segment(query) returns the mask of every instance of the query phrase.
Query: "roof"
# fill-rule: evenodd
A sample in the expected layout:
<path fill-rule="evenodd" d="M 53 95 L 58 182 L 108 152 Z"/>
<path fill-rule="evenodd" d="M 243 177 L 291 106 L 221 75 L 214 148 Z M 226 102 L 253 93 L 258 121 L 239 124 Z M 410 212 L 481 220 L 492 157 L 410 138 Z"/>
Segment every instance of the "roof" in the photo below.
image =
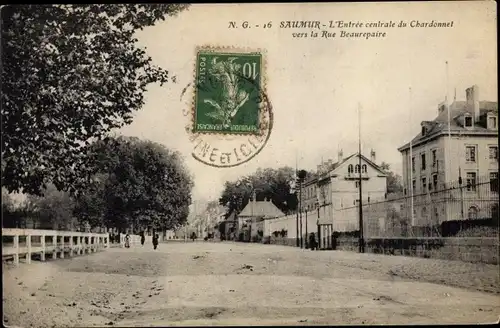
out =
<path fill-rule="evenodd" d="M 267 201 L 253 201 L 251 200 L 240 213 L 238 217 L 254 217 L 269 218 L 273 218 L 280 217 L 285 215 L 280 209 L 275 206 L 271 200 Z"/>
<path fill-rule="evenodd" d="M 466 101 L 454 101 L 450 106 L 450 134 L 472 134 L 485 133 L 498 134 L 498 132 L 489 130 L 480 124 L 475 124 L 474 129 L 473 130 L 463 127 L 460 123 L 459 119 L 463 114 L 468 113 L 475 115 L 467 107 Z M 414 145 L 448 132 L 448 111 L 445 109 L 439 113 L 437 117 L 432 121 L 424 121 L 420 124 L 427 127 L 427 132 L 425 136 L 423 136 L 421 131 L 417 136 L 412 139 L 411 143 Z M 480 112 L 480 116 L 485 116 L 487 113 L 492 112 L 498 114 L 498 102 L 486 101 L 480 101 L 479 104 Z M 401 152 L 410 146 L 410 141 L 404 145 L 397 149 Z"/>
<path fill-rule="evenodd" d="M 359 152 L 357 152 L 347 157 L 341 161 L 339 162 L 333 163 L 329 169 L 325 171 L 325 175 L 324 173 L 323 176 L 334 171 L 352 158 L 355 157 L 359 157 Z M 365 156 L 361 154 L 361 158 L 367 163 L 377 170 L 378 171 L 383 175 L 388 175 L 385 171 L 381 169 L 381 167 L 369 159 Z"/>

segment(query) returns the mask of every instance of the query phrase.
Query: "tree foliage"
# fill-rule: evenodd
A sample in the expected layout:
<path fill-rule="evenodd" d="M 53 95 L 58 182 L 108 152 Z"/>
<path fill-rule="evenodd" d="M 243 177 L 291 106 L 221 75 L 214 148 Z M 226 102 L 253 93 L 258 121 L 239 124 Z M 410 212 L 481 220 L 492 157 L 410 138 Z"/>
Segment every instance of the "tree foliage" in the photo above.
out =
<path fill-rule="evenodd" d="M 93 226 L 100 225 L 122 229 L 132 225 L 144 228 L 149 227 L 160 229 L 173 229 L 185 223 L 189 212 L 193 182 L 179 154 L 168 150 L 161 145 L 150 141 L 142 141 L 136 138 L 119 137 L 109 138 L 94 144 L 88 158 L 93 158 L 95 170 L 93 178 L 88 188 L 78 196 L 75 210 L 75 214 L 79 219 L 89 221 Z"/>
<path fill-rule="evenodd" d="M 170 76 L 167 71 L 154 65 L 144 49 L 139 47 L 133 33 L 186 9 L 187 5 L 179 4 L 94 4 L 90 5 L 23 5 L 2 7 L 1 55 L 2 59 L 2 90 L 1 94 L 2 136 L 2 184 L 10 191 L 21 191 L 32 194 L 40 194 L 47 182 L 52 182 L 58 190 L 74 191 L 88 175 L 83 153 L 91 141 L 100 139 L 113 129 L 121 127 L 131 122 L 133 113 L 143 106 L 145 89 L 150 83 L 166 83 Z"/>
<path fill-rule="evenodd" d="M 11 196 L 6 189 L 2 188 L 2 227 L 9 228 L 13 228 L 20 227 L 23 221 L 25 215 L 24 210 L 22 206 L 16 206 L 16 205 Z"/>
<path fill-rule="evenodd" d="M 388 175 L 387 180 L 387 193 L 395 193 L 402 192 L 403 190 L 402 181 L 402 177 L 399 175 L 395 173 L 390 170 L 390 166 L 388 163 L 382 162 L 380 166 Z"/>
<path fill-rule="evenodd" d="M 31 218 L 36 228 L 60 230 L 73 230 L 75 222 L 73 216 L 74 204 L 74 200 L 69 193 L 57 190 L 53 185 L 49 184 L 43 191 L 43 196 L 28 195 L 27 199 L 24 205 L 25 209 L 25 215 Z"/>
<path fill-rule="evenodd" d="M 225 184 L 224 189 L 220 198 L 219 203 L 228 207 L 229 213 L 235 210 L 238 214 L 247 204 L 255 191 L 256 200 L 270 199 L 277 207 L 285 213 L 296 210 L 298 203 L 296 193 L 291 193 L 290 187 L 293 183 L 295 178 L 295 170 L 289 167 L 283 167 L 278 169 L 273 169 L 269 168 L 263 169 L 258 169 L 255 173 L 232 182 L 228 181 Z"/>

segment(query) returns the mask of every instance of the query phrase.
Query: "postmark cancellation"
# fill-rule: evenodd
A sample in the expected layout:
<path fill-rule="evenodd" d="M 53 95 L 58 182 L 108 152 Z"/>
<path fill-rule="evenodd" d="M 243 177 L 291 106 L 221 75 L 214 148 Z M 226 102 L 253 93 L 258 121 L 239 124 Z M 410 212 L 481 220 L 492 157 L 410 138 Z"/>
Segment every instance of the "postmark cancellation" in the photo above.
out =
<path fill-rule="evenodd" d="M 265 51 L 258 49 L 204 46 L 196 49 L 196 56 L 194 72 L 194 82 L 192 86 L 192 101 L 188 115 L 190 119 L 186 130 L 194 147 L 192 154 L 194 158 L 208 165 L 218 167 L 231 167 L 243 164 L 257 155 L 265 145 L 271 133 L 273 120 L 272 107 L 266 92 L 266 70 Z"/>

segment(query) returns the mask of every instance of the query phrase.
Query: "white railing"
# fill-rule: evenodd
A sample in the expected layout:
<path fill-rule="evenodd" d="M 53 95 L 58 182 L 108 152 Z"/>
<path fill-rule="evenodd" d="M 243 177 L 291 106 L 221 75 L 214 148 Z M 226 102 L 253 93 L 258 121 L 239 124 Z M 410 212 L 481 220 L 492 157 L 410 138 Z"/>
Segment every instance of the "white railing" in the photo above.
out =
<path fill-rule="evenodd" d="M 52 259 L 57 259 L 59 253 L 59 258 L 64 258 L 66 252 L 71 256 L 95 252 L 109 247 L 109 234 L 105 233 L 93 233 L 49 230 L 23 229 L 14 229 L 2 228 L 2 257 L 13 257 L 15 265 L 19 264 L 19 257 L 24 256 L 27 263 L 31 263 L 31 256 L 34 254 L 40 254 L 40 258 L 43 262 L 47 254 L 52 254 Z M 13 237 L 13 242 L 5 242 L 6 237 Z M 48 238 L 51 242 L 46 242 Z"/>

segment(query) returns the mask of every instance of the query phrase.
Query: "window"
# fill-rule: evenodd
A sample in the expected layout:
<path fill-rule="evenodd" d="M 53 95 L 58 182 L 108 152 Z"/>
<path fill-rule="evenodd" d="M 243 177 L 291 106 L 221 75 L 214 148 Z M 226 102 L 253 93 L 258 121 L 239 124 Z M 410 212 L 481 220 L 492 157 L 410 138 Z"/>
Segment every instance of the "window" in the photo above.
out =
<path fill-rule="evenodd" d="M 478 208 L 474 205 L 470 207 L 468 211 L 468 219 L 477 219 L 478 215 Z"/>
<path fill-rule="evenodd" d="M 435 167 L 437 166 L 437 150 L 432 150 L 432 166 Z"/>
<path fill-rule="evenodd" d="M 498 146 L 489 146 L 489 159 L 492 160 L 498 161 Z"/>
<path fill-rule="evenodd" d="M 490 191 L 493 192 L 498 192 L 499 185 L 498 176 L 498 172 L 490 172 Z"/>
<path fill-rule="evenodd" d="M 437 207 L 434 207 L 434 218 L 439 218 L 439 212 Z"/>
<path fill-rule="evenodd" d="M 425 170 L 426 168 L 426 158 L 425 153 L 423 154 L 421 154 L 421 170 Z"/>
<path fill-rule="evenodd" d="M 467 185 L 466 190 L 469 191 L 476 191 L 476 173 L 474 172 L 467 172 L 466 175 L 466 183 Z"/>
<path fill-rule="evenodd" d="M 348 173 L 353 173 L 353 166 L 351 163 L 348 167 Z"/>
<path fill-rule="evenodd" d="M 423 126 L 421 130 L 422 137 L 423 136 L 425 136 L 426 132 L 426 127 Z"/>
<path fill-rule="evenodd" d="M 493 116 L 489 116 L 491 117 L 488 117 L 488 128 L 491 129 L 497 129 L 497 117 Z"/>
<path fill-rule="evenodd" d="M 364 164 L 362 166 L 362 173 L 367 173 L 367 166 L 368 165 Z"/>
<path fill-rule="evenodd" d="M 360 167 L 358 163 L 355 167 L 355 173 L 360 173 Z"/>
<path fill-rule="evenodd" d="M 427 188 L 427 182 L 425 177 L 421 179 L 422 187 L 422 191 L 425 192 Z"/>
<path fill-rule="evenodd" d="M 358 188 L 359 188 L 359 181 L 355 181 L 355 187 Z"/>
<path fill-rule="evenodd" d="M 476 162 L 476 146 L 466 146 L 466 162 Z"/>
<path fill-rule="evenodd" d="M 436 174 L 434 174 L 432 178 L 432 180 L 433 178 L 432 183 L 434 190 L 437 190 L 438 179 L 438 175 Z"/>
<path fill-rule="evenodd" d="M 427 215 L 427 211 L 426 207 L 423 207 L 421 211 L 422 216 L 424 219 Z"/>
<path fill-rule="evenodd" d="M 465 127 L 472 127 L 472 117 L 470 116 L 466 116 L 465 119 Z"/>
<path fill-rule="evenodd" d="M 413 156 L 411 160 L 412 166 L 412 171 L 415 172 L 415 159 Z"/>
<path fill-rule="evenodd" d="M 370 201 L 370 196 L 368 196 L 368 200 L 367 198 L 368 204 Z"/>
<path fill-rule="evenodd" d="M 404 195 L 408 194 L 407 193 L 407 189 L 405 187 L 403 190 Z"/>
<path fill-rule="evenodd" d="M 416 187 L 416 180 L 413 180 L 412 183 L 412 191 L 415 191 Z"/>

